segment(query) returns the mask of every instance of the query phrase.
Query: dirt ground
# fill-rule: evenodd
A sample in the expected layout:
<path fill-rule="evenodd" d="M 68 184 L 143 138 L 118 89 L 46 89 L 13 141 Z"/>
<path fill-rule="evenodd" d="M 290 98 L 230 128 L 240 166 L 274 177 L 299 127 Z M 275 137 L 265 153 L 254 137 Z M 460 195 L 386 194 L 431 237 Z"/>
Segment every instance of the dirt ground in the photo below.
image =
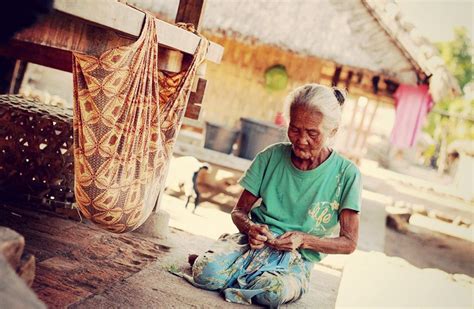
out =
<path fill-rule="evenodd" d="M 184 209 L 185 199 L 165 195 L 161 207 L 170 214 L 170 233 L 166 240 L 144 236 L 136 233 L 116 235 L 105 232 L 92 225 L 54 217 L 40 212 L 29 211 L 16 213 L 10 209 L 0 208 L 0 225 L 8 226 L 23 234 L 26 240 L 26 251 L 35 255 L 37 259 L 37 275 L 33 289 L 50 308 L 124 308 L 231 308 L 240 306 L 226 303 L 218 293 L 198 289 L 168 272 L 169 268 L 178 269 L 189 273 L 190 269 L 187 260 L 188 253 L 203 253 L 219 235 L 238 231 L 231 221 L 229 213 L 235 197 L 224 196 L 225 202 L 206 201 L 193 213 L 191 207 Z M 439 210 L 447 209 L 449 213 L 472 218 L 472 205 L 445 196 L 439 197 L 434 194 L 411 187 L 369 176 L 364 178 L 363 208 L 360 233 L 359 249 L 365 251 L 379 251 L 391 256 L 399 256 L 418 268 L 436 268 L 452 274 L 458 273 L 474 277 L 474 246 L 472 242 L 439 234 L 428 230 L 412 229 L 405 234 L 385 227 L 385 205 L 399 201 L 416 203 Z M 289 308 L 334 308 L 336 302 L 346 256 L 331 255 L 314 268 L 309 293 Z"/>
<path fill-rule="evenodd" d="M 170 269 L 179 270 L 190 275 L 190 267 L 186 260 L 190 253 L 204 253 L 215 239 L 196 235 L 171 227 L 167 239 L 161 239 L 142 235 L 135 232 L 117 235 L 102 230 L 89 223 L 69 220 L 45 213 L 28 211 L 8 206 L 0 205 L 0 225 L 9 227 L 25 236 L 25 252 L 36 255 L 36 276 L 32 289 L 49 308 L 243 308 L 239 305 L 227 303 L 217 292 L 202 290 L 194 287 L 183 279 L 170 273 Z M 313 271 L 312 284 L 309 291 L 304 298 L 293 304 L 291 308 L 311 308 L 315 305 L 319 308 L 334 308 L 342 271 L 318 264 Z M 168 205 L 172 202 L 179 202 L 171 206 L 178 209 L 181 205 L 179 200 L 168 199 Z"/>

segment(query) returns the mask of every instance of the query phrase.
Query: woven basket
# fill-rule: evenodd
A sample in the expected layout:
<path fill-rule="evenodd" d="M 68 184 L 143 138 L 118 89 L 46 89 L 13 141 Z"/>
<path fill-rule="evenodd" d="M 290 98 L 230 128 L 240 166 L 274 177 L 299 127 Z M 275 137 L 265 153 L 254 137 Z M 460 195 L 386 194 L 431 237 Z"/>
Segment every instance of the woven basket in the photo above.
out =
<path fill-rule="evenodd" d="M 0 200 L 19 202 L 37 206 L 38 204 L 52 210 L 58 208 L 70 208 L 74 202 L 73 152 L 72 109 L 50 106 L 15 95 L 0 95 Z"/>

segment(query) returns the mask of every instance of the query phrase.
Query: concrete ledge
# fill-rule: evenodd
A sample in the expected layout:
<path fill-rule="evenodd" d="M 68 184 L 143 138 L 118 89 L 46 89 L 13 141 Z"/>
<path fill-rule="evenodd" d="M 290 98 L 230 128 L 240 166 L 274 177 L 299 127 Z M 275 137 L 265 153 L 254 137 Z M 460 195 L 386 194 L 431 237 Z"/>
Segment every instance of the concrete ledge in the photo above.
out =
<path fill-rule="evenodd" d="M 142 234 L 146 236 L 156 237 L 164 239 L 168 236 L 168 228 L 169 224 L 170 216 L 166 211 L 160 209 L 156 212 L 153 212 L 143 224 L 138 228 L 134 232 Z"/>
<path fill-rule="evenodd" d="M 452 275 L 437 269 L 420 269 L 410 264 L 401 258 L 389 257 L 382 253 L 374 252 L 359 252 L 351 256 L 344 268 L 335 308 L 351 307 L 366 308 L 379 308 L 394 307 L 398 308 L 417 307 L 437 307 L 442 308 L 465 307 L 473 308 L 472 278 L 464 275 Z"/>

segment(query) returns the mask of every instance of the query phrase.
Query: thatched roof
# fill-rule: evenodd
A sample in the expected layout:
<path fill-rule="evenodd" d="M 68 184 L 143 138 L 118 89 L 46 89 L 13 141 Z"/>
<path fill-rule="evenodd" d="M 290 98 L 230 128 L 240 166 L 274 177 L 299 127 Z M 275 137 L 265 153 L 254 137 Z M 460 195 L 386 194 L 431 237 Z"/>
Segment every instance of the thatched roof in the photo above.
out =
<path fill-rule="evenodd" d="M 417 83 L 417 72 L 422 72 L 428 75 L 433 74 L 430 87 L 432 95 L 436 101 L 451 93 L 459 93 L 459 87 L 456 81 L 447 70 L 435 47 L 426 39 L 418 35 L 414 27 L 403 20 L 396 3 L 392 0 L 279 0 L 275 1 L 263 0 L 207 0 L 203 24 L 203 28 L 210 32 L 243 39 L 254 39 L 262 43 L 273 45 L 296 52 L 334 61 L 343 65 L 367 69 L 390 77 L 401 83 L 413 84 Z M 178 1 L 167 1 L 152 1 L 147 8 L 170 17 L 176 14 Z"/>

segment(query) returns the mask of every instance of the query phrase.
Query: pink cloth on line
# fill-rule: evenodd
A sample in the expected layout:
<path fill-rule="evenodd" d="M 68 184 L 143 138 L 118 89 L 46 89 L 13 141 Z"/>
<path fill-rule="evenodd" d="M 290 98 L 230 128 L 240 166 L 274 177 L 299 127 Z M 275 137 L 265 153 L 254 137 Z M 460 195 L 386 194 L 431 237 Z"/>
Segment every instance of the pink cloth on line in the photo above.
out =
<path fill-rule="evenodd" d="M 398 88 L 394 95 L 396 102 L 396 115 L 394 127 L 392 128 L 391 141 L 392 145 L 402 148 L 410 148 L 415 144 L 420 130 L 428 113 L 434 105 L 431 95 L 429 93 L 429 89 L 428 85 L 423 85 L 415 86 L 402 84 Z"/>

